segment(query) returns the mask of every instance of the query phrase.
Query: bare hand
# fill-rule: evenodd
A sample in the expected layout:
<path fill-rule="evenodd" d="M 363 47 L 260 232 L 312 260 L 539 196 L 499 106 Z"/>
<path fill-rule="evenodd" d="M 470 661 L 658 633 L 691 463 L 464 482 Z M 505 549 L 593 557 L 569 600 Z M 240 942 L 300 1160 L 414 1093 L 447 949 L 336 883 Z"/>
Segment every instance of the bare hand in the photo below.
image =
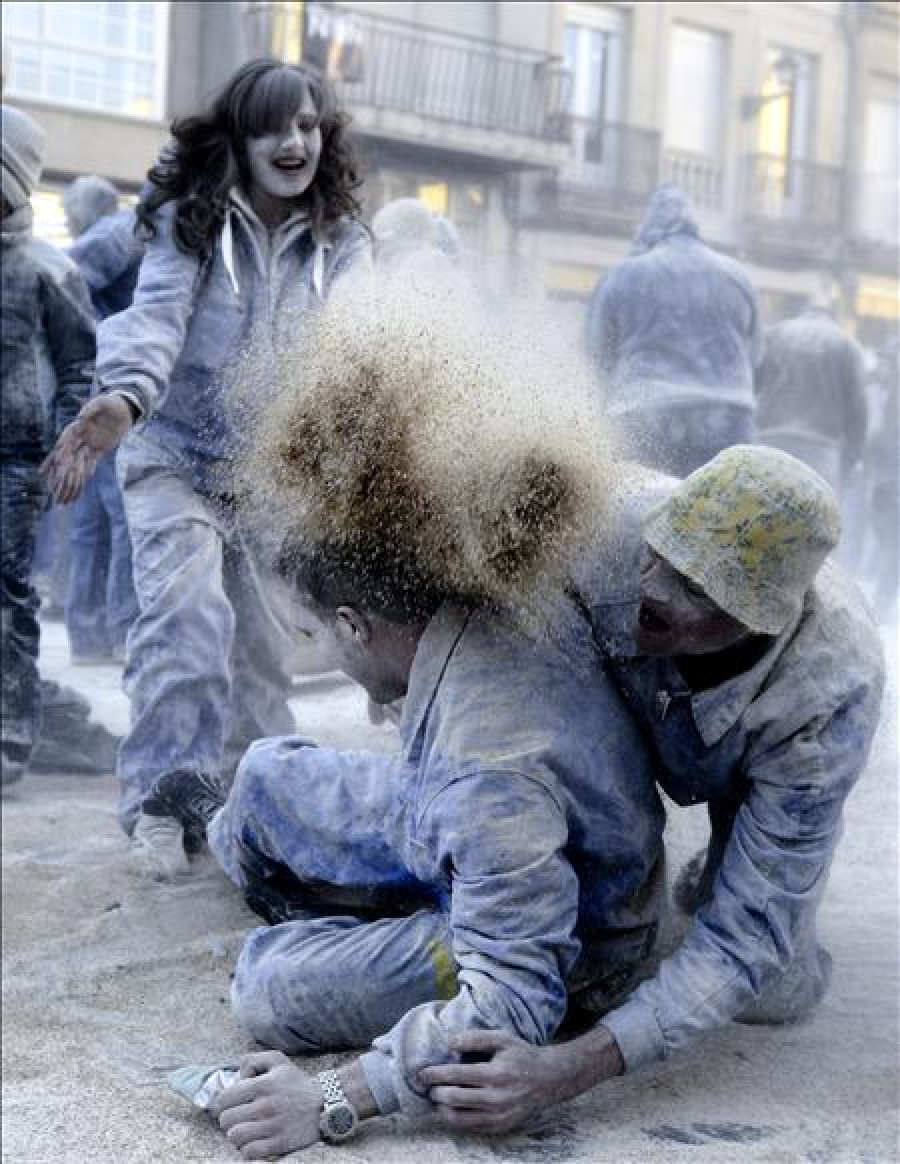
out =
<path fill-rule="evenodd" d="M 274 1158 L 306 1147 L 320 1140 L 319 1122 L 323 1104 L 321 1087 L 280 1052 L 270 1051 L 245 1056 L 241 1064 L 241 1079 L 221 1092 L 210 1106 L 210 1113 L 218 1122 L 230 1143 L 248 1160 Z"/>
<path fill-rule="evenodd" d="M 502 1134 L 518 1128 L 536 1113 L 551 1105 L 573 1097 L 594 1084 L 621 1071 L 617 1048 L 607 1059 L 592 1052 L 586 1062 L 582 1041 L 536 1047 L 504 1031 L 470 1030 L 451 1037 L 450 1046 L 455 1052 L 491 1055 L 488 1061 L 471 1063 L 445 1063 L 425 1068 L 418 1073 L 419 1082 L 429 1089 L 429 1096 L 443 1122 L 454 1129 L 495 1134 Z"/>
<path fill-rule="evenodd" d="M 78 416 L 62 432 L 53 450 L 42 465 L 53 501 L 58 504 L 67 504 L 77 499 L 102 456 L 116 447 L 133 424 L 130 406 L 122 396 L 112 394 L 97 397 L 85 404 Z"/>

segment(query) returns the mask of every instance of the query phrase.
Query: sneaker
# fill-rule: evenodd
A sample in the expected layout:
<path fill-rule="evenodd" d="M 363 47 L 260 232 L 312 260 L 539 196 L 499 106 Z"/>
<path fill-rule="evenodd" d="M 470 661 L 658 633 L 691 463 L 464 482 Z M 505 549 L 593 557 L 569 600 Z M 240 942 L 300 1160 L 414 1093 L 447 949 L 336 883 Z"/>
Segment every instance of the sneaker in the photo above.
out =
<path fill-rule="evenodd" d="M 76 773 L 82 775 L 102 775 L 115 772 L 117 751 L 121 739 L 99 724 L 88 722 L 77 724 L 56 723 L 48 716 L 32 755 L 30 765 L 31 771 L 49 773 Z"/>
<path fill-rule="evenodd" d="M 5 789 L 19 783 L 24 778 L 27 768 L 27 764 L 3 758 L 0 762 L 0 787 Z"/>
<path fill-rule="evenodd" d="M 147 814 L 142 811 L 139 816 L 132 835 L 132 858 L 138 870 L 159 880 L 170 880 L 190 870 L 184 844 L 184 831 L 180 823 L 171 816 L 156 816 Z"/>
<path fill-rule="evenodd" d="M 173 818 L 187 831 L 204 836 L 208 823 L 226 801 L 227 793 L 219 779 L 209 774 L 187 770 L 179 770 L 164 773 L 156 780 L 142 803 L 142 814 L 159 818 Z"/>

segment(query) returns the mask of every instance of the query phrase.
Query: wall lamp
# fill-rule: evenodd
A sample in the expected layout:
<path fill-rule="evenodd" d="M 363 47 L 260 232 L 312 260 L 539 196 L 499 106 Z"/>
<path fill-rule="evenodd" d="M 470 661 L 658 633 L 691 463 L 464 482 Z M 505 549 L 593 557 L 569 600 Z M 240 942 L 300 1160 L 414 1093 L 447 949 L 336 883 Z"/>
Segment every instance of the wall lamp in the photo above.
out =
<path fill-rule="evenodd" d="M 758 96 L 746 96 L 741 99 L 740 111 L 742 119 L 747 120 L 756 117 L 764 106 L 787 95 L 791 91 L 797 72 L 797 64 L 795 59 L 789 52 L 781 51 L 775 59 L 772 66 L 773 75 L 777 86 L 777 90 L 769 94 Z"/>

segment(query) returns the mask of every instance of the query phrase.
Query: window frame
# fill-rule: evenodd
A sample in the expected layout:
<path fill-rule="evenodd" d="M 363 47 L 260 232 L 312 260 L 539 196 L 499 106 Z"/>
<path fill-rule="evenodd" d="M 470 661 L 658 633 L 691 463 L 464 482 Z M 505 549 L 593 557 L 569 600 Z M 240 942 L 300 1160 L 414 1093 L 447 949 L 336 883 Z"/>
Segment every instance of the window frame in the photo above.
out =
<path fill-rule="evenodd" d="M 152 4 L 155 16 L 156 43 L 150 52 L 140 52 L 130 47 L 118 48 L 102 44 L 87 44 L 61 40 L 47 33 L 48 0 L 38 0 L 38 34 L 9 31 L 4 37 L 7 70 L 6 95 L 38 105 L 152 124 L 161 124 L 165 118 L 168 83 L 169 39 L 171 4 L 168 0 L 144 0 Z M 119 60 L 128 65 L 150 65 L 154 70 L 152 96 L 153 110 L 147 113 L 138 113 L 114 109 L 105 104 L 52 96 L 47 92 L 47 69 L 46 56 L 47 52 L 64 54 L 71 58 L 80 54 L 102 60 Z M 14 50 L 16 45 L 29 46 L 37 51 L 40 74 L 40 93 L 16 88 L 14 81 Z M 98 78 L 97 89 L 102 90 L 103 81 Z"/>
<path fill-rule="evenodd" d="M 663 138 L 664 149 L 687 153 L 693 153 L 721 163 L 727 154 L 728 126 L 725 120 L 713 112 L 712 120 L 715 140 L 711 150 L 689 150 L 684 146 L 673 141 L 670 136 L 669 106 L 671 97 L 672 75 L 672 64 L 674 60 L 677 33 L 699 34 L 718 46 L 718 67 L 715 81 L 719 111 L 724 108 L 727 100 L 727 85 L 730 61 L 730 37 L 728 31 L 687 20 L 674 19 L 670 27 L 668 51 L 669 55 L 666 90 L 666 115 Z"/>

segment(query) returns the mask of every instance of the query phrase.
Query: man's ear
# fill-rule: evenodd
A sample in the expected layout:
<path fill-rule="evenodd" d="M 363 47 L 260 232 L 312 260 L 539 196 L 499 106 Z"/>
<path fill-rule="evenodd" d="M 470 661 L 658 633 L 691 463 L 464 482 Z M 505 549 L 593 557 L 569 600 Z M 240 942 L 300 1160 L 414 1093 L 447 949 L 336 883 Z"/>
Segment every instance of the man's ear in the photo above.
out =
<path fill-rule="evenodd" d="M 372 625 L 368 617 L 362 612 L 353 607 L 347 606 L 341 606 L 336 609 L 335 617 L 337 634 L 346 644 L 361 645 L 368 645 L 372 637 Z"/>

